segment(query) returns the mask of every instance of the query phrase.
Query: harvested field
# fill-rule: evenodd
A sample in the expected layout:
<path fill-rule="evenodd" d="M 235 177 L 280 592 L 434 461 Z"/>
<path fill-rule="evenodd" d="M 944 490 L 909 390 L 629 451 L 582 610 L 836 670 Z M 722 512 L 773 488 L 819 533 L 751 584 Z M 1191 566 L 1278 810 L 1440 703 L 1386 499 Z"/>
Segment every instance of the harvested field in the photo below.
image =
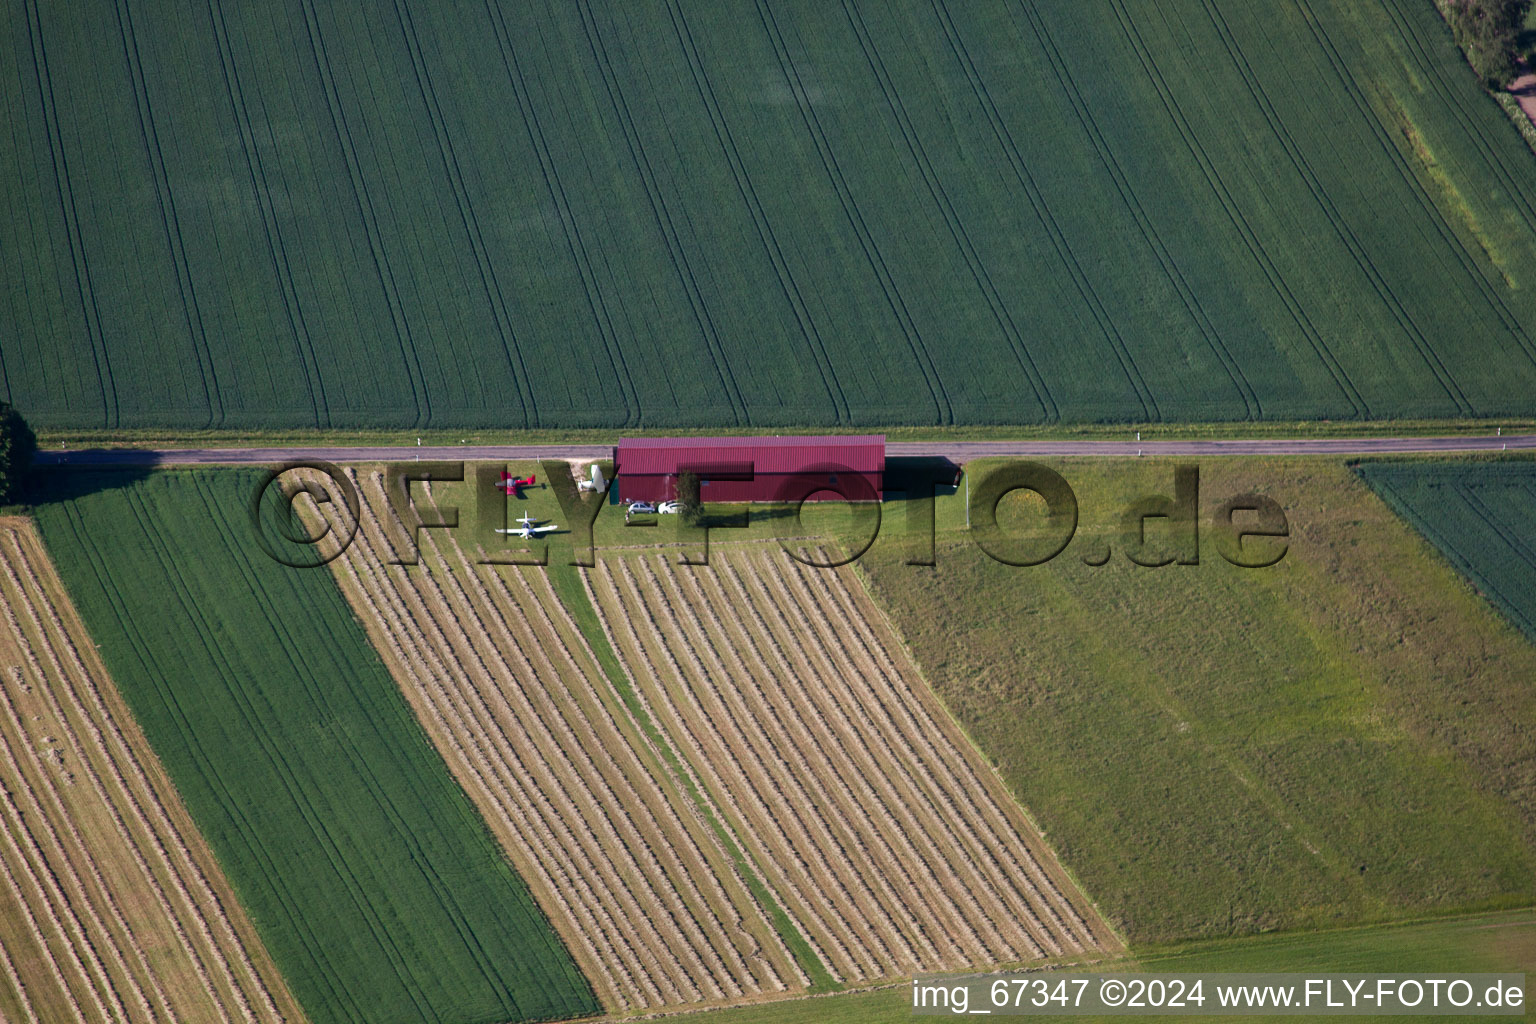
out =
<path fill-rule="evenodd" d="M 75 474 L 55 479 L 36 512 L 40 532 L 122 693 L 306 1014 L 314 1024 L 446 1024 L 561 1019 L 597 1013 L 602 1007 L 574 961 L 427 736 L 329 573 L 291 568 L 262 554 L 246 516 L 263 480 L 259 472 L 224 470 L 133 475 Z M 272 489 L 257 521 L 278 528 L 284 508 Z"/>
<path fill-rule="evenodd" d="M 6 674 L 0 689 L 0 959 L 0 1019 L 17 1022 L 94 1021 L 270 1022 L 300 1019 L 301 1015 L 109 679 L 27 520 L 0 520 L 0 662 Z"/>
<path fill-rule="evenodd" d="M 829 968 L 842 981 L 857 983 L 913 973 L 1080 954 L 1117 945 L 1117 940 L 1063 873 L 1024 815 L 941 709 L 847 570 L 804 570 L 773 547 L 721 545 L 704 568 L 680 567 L 659 553 L 610 557 L 586 574 L 605 626 L 658 723 L 689 760 Z"/>
<path fill-rule="evenodd" d="M 476 564 L 482 553 L 455 532 L 423 531 L 420 567 L 388 565 L 399 524 L 384 495 L 379 472 L 354 474 L 364 499 L 362 528 L 357 541 L 333 565 L 340 584 L 437 748 L 475 803 L 610 1011 L 747 1001 L 805 989 L 807 980 L 679 785 L 639 733 L 541 570 Z"/>

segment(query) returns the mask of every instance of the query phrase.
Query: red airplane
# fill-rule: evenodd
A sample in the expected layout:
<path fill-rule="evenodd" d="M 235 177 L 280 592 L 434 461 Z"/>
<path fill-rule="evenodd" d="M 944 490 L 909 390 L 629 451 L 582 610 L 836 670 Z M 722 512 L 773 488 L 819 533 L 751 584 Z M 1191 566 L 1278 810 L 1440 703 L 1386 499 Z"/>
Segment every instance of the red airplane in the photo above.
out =
<path fill-rule="evenodd" d="M 498 485 L 507 495 L 523 498 L 522 489 L 535 484 L 536 479 L 533 474 L 524 479 L 516 477 L 504 469 L 500 475 Z"/>

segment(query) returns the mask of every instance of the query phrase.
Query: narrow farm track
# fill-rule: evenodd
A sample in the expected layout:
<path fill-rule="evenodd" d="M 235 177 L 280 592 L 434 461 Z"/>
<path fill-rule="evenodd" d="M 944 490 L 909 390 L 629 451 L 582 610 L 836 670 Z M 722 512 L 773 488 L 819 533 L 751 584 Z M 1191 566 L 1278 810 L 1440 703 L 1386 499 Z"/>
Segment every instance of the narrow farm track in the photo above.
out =
<path fill-rule="evenodd" d="M 759 859 L 763 872 L 829 966 L 843 981 L 867 981 L 905 974 L 1078 955 L 1116 946 L 1116 940 L 1060 868 L 1012 799 L 935 702 L 899 645 L 845 571 L 805 571 L 775 550 L 721 544 L 705 568 L 678 567 L 659 554 L 615 554 L 587 574 L 603 623 L 650 709 Z"/>
<path fill-rule="evenodd" d="M 1119 457 L 1323 455 L 1354 456 L 1536 450 L 1536 434 L 1429 437 L 1274 438 L 1187 440 L 1036 440 L 887 442 L 888 457 L 944 457 L 960 462 L 987 457 Z M 140 466 L 265 464 L 317 459 L 340 463 L 428 460 L 477 460 L 600 459 L 612 456 L 612 445 L 569 444 L 565 445 L 476 445 L 425 447 L 333 447 L 165 449 L 124 448 L 40 451 L 36 460 L 43 465 L 108 466 Z"/>
<path fill-rule="evenodd" d="M 0 1017 L 7 1020 L 277 1022 L 301 1017 L 187 817 L 95 657 L 38 541 L 25 520 L 0 522 L 0 661 L 8 665 L 0 702 L 0 873 L 7 894 L 0 916 Z"/>
<path fill-rule="evenodd" d="M 644 1010 L 750 1001 L 805 988 L 807 981 L 712 835 L 639 734 L 541 571 L 484 564 L 453 535 L 420 534 L 422 564 L 410 567 L 390 565 L 401 529 L 376 472 L 351 473 L 365 499 L 360 537 L 334 565 L 339 581 L 419 718 L 610 1010 Z"/>

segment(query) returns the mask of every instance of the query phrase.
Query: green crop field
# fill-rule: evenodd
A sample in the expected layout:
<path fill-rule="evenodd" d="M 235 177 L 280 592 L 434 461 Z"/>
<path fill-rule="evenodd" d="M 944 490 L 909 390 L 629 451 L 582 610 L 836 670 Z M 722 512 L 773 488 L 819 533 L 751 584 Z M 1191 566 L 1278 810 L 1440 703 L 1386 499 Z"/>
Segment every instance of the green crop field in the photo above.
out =
<path fill-rule="evenodd" d="M 1072 873 L 1133 946 L 1283 929 L 1320 928 L 1495 906 L 1529 906 L 1536 897 L 1536 696 L 1536 648 L 1477 597 L 1340 459 L 1207 460 L 1199 466 L 1203 521 L 1200 564 L 1145 568 L 1126 559 L 1121 512 L 1142 495 L 1172 494 L 1173 462 L 1153 459 L 1053 461 L 1076 491 L 1081 514 L 1077 537 L 1059 558 L 1036 568 L 1013 568 L 990 560 L 965 536 L 958 501 L 941 497 L 935 569 L 902 565 L 902 546 L 879 541 L 859 564 L 938 693 L 1002 774 Z M 1286 511 L 1291 532 L 1285 557 L 1271 568 L 1239 569 L 1219 556 L 1209 518 L 1226 499 L 1248 491 L 1271 495 Z"/>
<path fill-rule="evenodd" d="M 245 511 L 261 475 L 255 471 L 70 474 L 38 510 L 39 527 L 104 660 L 305 1011 L 313 1022 L 495 1022 L 577 1016 L 599 1010 L 590 988 L 424 734 L 327 572 L 284 568 L 258 550 Z"/>
<path fill-rule="evenodd" d="M 1536 643 L 1536 593 L 1531 586 L 1536 574 L 1536 462 L 1438 463 L 1363 463 L 1356 470 L 1381 496 L 1430 540 L 1483 594 Z"/>
<path fill-rule="evenodd" d="M 173 4 L 115 0 L 86 16 L 64 0 L 16 0 L 0 16 L 0 97 L 10 129 L 0 141 L 0 173 L 11 185 L 0 219 L 0 393 L 43 428 L 550 428 L 1434 418 L 1528 414 L 1536 373 L 1536 160 L 1467 67 L 1430 0 L 1137 0 L 751 4 L 570 2 Z"/>
<path fill-rule="evenodd" d="M 1338 972 L 1390 974 L 1413 972 L 1536 972 L 1536 913 L 1520 911 L 1391 926 L 1263 936 L 1240 940 L 1225 940 L 1138 951 L 1121 963 L 1095 969 L 1148 971 L 1162 974 L 1208 972 Z M 911 993 L 906 985 L 893 988 L 706 1012 L 698 1018 L 699 1024 L 820 1024 L 825 1021 L 853 1024 L 884 1024 L 911 1016 Z M 1031 1014 L 1031 1021 L 1082 1022 L 1104 1018 Z M 1333 1020 L 1337 1017 L 1296 1015 L 1294 1021 Z M 1161 1020 L 1197 1019 L 1166 1014 Z M 1377 1020 L 1414 1020 L 1409 1017 L 1385 1017 Z M 1238 1019 L 1206 1016 L 1203 1020 Z"/>

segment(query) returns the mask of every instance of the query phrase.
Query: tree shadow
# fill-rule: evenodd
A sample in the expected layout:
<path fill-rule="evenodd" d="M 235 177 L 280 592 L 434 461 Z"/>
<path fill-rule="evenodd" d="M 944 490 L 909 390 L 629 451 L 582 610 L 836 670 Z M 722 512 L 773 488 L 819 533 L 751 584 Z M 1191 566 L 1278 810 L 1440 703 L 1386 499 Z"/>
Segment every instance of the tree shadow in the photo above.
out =
<path fill-rule="evenodd" d="M 158 459 L 145 458 L 151 453 L 133 452 L 134 461 L 124 460 L 119 464 L 93 462 L 89 465 L 73 466 L 66 462 L 52 461 L 34 465 L 28 480 L 26 495 L 27 504 L 35 507 L 84 497 L 90 494 L 130 487 L 145 479 L 155 471 Z M 107 449 L 91 455 L 111 454 Z"/>

